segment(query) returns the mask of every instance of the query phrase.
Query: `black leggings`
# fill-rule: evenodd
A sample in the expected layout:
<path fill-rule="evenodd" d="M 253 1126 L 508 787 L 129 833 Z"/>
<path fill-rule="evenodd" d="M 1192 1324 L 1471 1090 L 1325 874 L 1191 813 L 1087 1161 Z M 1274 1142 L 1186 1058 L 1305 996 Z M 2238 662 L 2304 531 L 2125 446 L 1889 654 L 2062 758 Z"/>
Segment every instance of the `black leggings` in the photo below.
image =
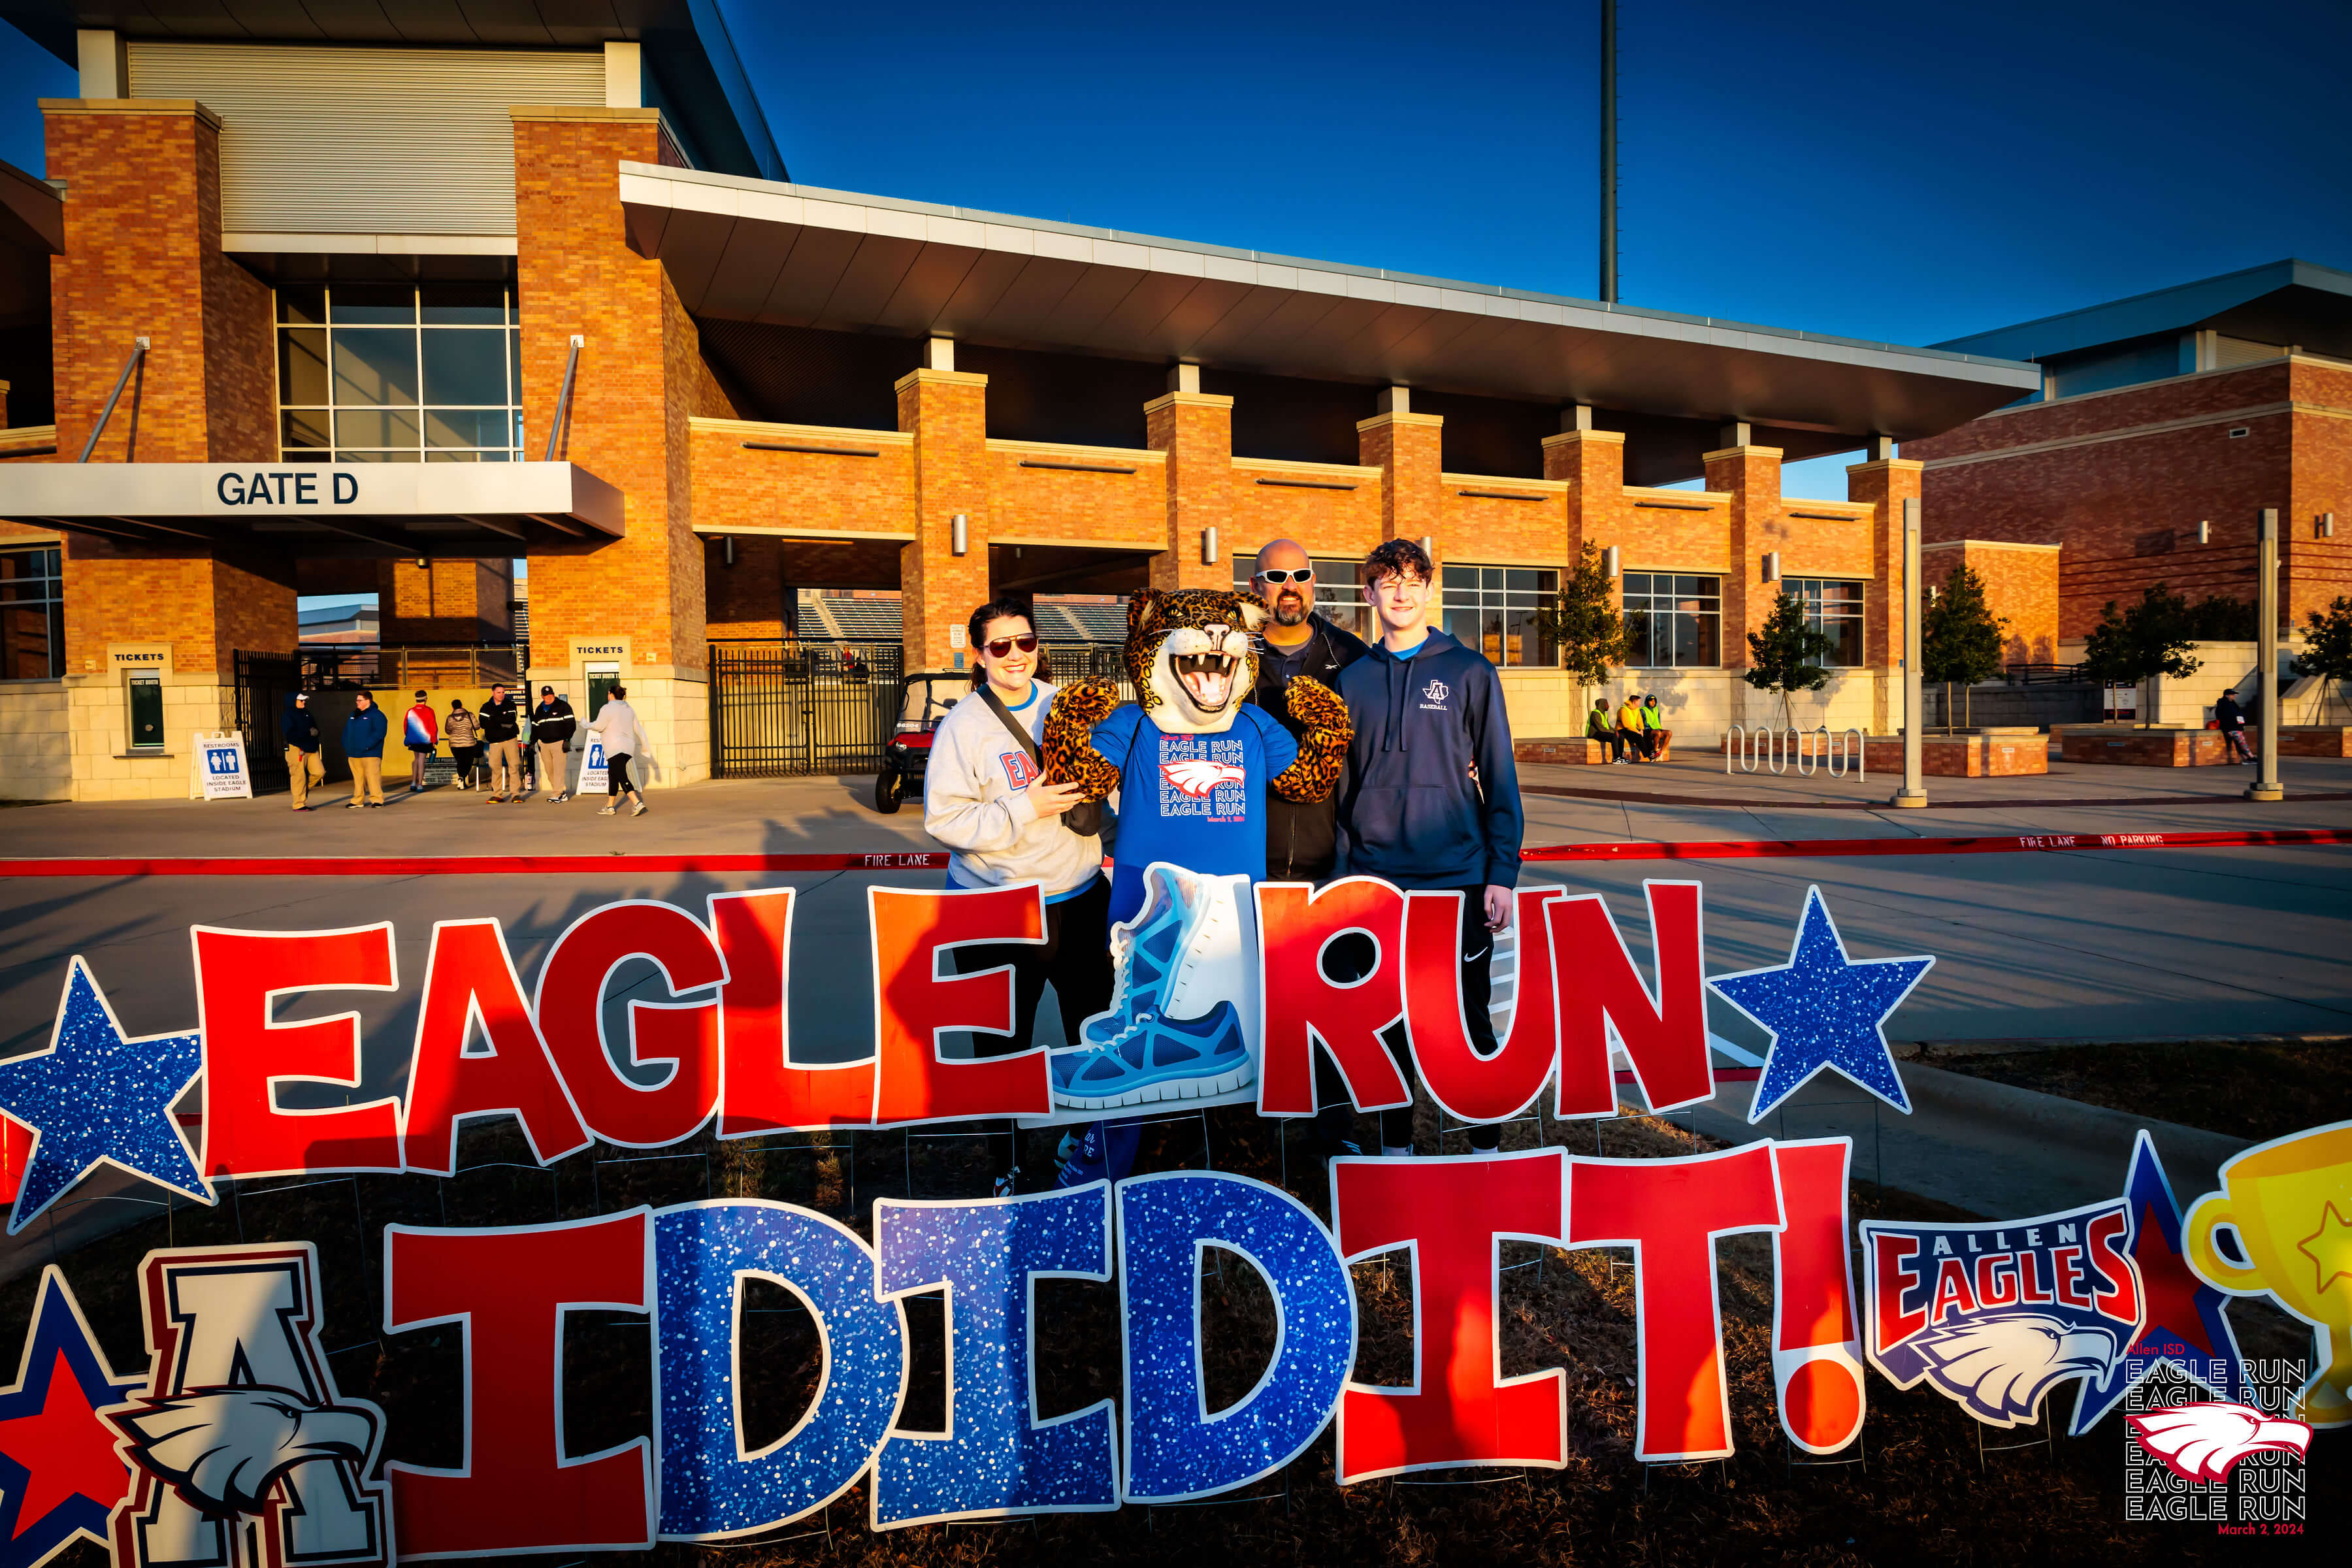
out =
<path fill-rule="evenodd" d="M 614 753 L 607 755 L 608 794 L 614 799 L 632 791 L 633 787 L 629 782 L 628 768 L 631 759 L 627 753 Z"/>
<path fill-rule="evenodd" d="M 1045 986 L 1053 984 L 1061 1015 L 1064 1045 L 1076 1045 L 1083 1020 L 1109 1007 L 1114 984 L 1108 931 L 1108 881 L 1098 875 L 1083 893 L 1045 906 L 1045 944 L 1008 943 L 958 947 L 950 951 L 957 973 L 970 973 L 1009 964 L 1014 973 L 1013 1034 L 1003 1037 L 981 1033 L 974 1037 L 974 1055 L 984 1058 L 1013 1053 L 1030 1047 Z M 1016 1124 L 1005 1122 L 1006 1137 L 991 1140 L 992 1173 L 1002 1176 L 1014 1167 L 1017 1133 Z"/>

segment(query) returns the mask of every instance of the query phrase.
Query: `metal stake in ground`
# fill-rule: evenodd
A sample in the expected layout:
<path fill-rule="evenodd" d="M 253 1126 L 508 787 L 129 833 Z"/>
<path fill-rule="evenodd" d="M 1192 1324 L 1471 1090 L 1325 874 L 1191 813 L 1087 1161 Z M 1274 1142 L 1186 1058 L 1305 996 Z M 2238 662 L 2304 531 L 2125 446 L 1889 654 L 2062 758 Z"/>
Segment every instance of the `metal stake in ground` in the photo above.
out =
<path fill-rule="evenodd" d="M 2263 509 L 2260 515 L 2258 572 L 2258 660 L 2256 699 L 2259 704 L 2259 746 L 2256 779 L 2246 791 L 2247 800 L 2273 803 L 2283 801 L 2284 792 L 2277 774 L 2277 750 L 2282 694 L 2278 684 L 2278 510 Z"/>

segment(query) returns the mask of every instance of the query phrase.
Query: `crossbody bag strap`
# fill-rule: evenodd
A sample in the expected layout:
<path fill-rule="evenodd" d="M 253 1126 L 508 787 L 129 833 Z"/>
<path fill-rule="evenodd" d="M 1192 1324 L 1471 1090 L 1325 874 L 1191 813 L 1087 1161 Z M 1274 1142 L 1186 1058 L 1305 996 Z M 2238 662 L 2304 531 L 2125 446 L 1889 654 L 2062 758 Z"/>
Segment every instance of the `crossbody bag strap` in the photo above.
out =
<path fill-rule="evenodd" d="M 1043 773 L 1044 766 L 1040 751 L 1034 740 L 989 685 L 984 683 L 977 689 L 997 718 L 1014 737 L 1031 762 Z"/>

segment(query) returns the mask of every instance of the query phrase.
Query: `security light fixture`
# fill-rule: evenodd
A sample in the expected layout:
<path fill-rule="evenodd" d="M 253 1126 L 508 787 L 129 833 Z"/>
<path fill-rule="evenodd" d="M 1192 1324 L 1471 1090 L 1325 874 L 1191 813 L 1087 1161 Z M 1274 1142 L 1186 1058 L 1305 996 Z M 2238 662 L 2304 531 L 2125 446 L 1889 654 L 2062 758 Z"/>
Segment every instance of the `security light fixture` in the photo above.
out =
<path fill-rule="evenodd" d="M 1202 564 L 1215 564 L 1219 558 L 1219 531 L 1214 525 L 1203 529 L 1201 541 Z"/>
<path fill-rule="evenodd" d="M 1764 552 L 1761 567 L 1761 581 L 1768 583 L 1778 582 L 1780 577 L 1780 552 Z"/>
<path fill-rule="evenodd" d="M 1605 578 L 1615 579 L 1621 575 L 1621 549 L 1616 546 L 1607 546 L 1602 550 L 1602 566 Z"/>
<path fill-rule="evenodd" d="M 960 513 L 950 516 L 950 550 L 952 555 L 962 556 L 968 552 L 968 515 Z"/>

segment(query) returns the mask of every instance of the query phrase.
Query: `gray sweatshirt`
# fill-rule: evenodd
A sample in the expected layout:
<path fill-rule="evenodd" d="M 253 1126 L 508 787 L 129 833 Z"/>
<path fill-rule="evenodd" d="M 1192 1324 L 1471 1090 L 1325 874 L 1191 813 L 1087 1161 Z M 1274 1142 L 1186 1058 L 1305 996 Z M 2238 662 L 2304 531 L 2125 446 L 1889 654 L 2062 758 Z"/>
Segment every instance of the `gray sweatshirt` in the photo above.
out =
<path fill-rule="evenodd" d="M 592 732 L 601 734 L 606 755 L 624 755 L 637 758 L 648 755 L 645 737 L 633 707 L 625 700 L 614 699 L 606 701 L 587 728 Z"/>
<path fill-rule="evenodd" d="M 951 851 L 950 880 L 959 886 L 987 887 L 1026 881 L 1040 882 L 1048 898 L 1081 888 L 1100 873 L 1100 838 L 1072 834 L 1059 816 L 1038 817 L 1024 792 L 1037 774 L 1026 753 L 982 697 L 976 692 L 957 701 L 937 730 L 924 777 L 924 827 Z M 1012 715 L 1041 741 L 1055 688 L 1037 680 L 1031 703 Z"/>

